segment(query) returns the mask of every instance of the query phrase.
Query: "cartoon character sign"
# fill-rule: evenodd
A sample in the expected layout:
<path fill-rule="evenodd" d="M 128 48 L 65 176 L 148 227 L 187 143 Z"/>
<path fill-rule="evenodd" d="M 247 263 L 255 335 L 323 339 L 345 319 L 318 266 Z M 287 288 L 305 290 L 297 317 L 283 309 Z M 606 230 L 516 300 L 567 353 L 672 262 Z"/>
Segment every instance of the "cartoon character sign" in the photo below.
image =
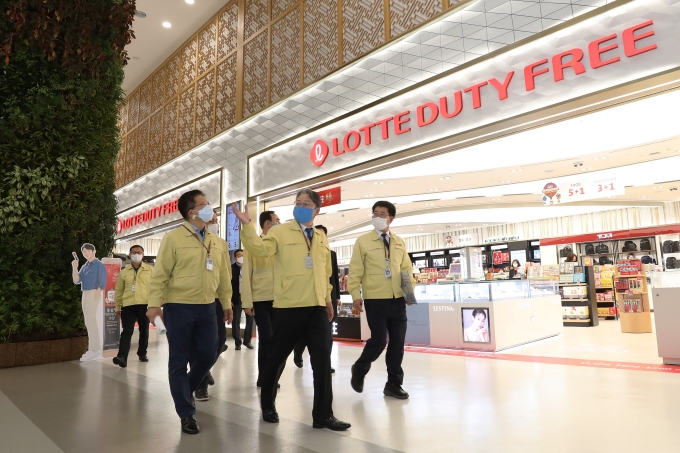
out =
<path fill-rule="evenodd" d="M 543 198 L 544 205 L 551 205 L 556 202 L 552 198 L 556 196 L 557 203 L 559 203 L 561 196 L 558 192 L 559 190 L 558 186 L 551 182 L 545 185 L 542 191 L 543 195 L 542 200 Z"/>

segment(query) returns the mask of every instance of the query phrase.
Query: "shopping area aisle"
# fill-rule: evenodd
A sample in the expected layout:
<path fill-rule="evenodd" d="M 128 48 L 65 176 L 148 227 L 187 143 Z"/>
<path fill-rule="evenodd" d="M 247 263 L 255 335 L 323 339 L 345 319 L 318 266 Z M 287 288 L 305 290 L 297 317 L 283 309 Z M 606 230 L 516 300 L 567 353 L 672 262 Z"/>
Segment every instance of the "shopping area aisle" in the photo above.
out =
<path fill-rule="evenodd" d="M 0 451 L 16 453 L 60 452 L 185 452 L 208 451 L 276 452 L 432 452 L 459 451 L 479 453 L 542 452 L 679 452 L 677 408 L 680 404 L 680 376 L 668 373 L 507 361 L 407 352 L 404 363 L 409 400 L 401 401 L 383 397 L 384 365 L 380 360 L 369 375 L 363 395 L 354 393 L 349 385 L 350 367 L 361 350 L 355 346 L 337 344 L 333 350 L 335 414 L 354 425 L 348 432 L 342 434 L 311 429 L 310 414 L 313 394 L 311 370 L 307 354 L 302 371 L 290 362 L 283 375 L 277 406 L 282 420 L 278 426 L 261 422 L 255 379 L 256 351 L 230 349 L 222 355 L 213 373 L 217 382 L 211 389 L 211 401 L 197 404 L 201 433 L 196 436 L 182 435 L 169 393 L 167 381 L 167 346 L 163 338 L 152 343 L 147 364 L 133 361 L 123 370 L 107 362 L 68 363 L 0 370 Z M 561 346 L 588 344 L 593 331 L 605 332 L 606 325 L 598 329 L 571 329 L 555 340 L 541 343 L 546 352 L 567 355 Z M 508 352 L 530 354 L 527 346 Z"/>

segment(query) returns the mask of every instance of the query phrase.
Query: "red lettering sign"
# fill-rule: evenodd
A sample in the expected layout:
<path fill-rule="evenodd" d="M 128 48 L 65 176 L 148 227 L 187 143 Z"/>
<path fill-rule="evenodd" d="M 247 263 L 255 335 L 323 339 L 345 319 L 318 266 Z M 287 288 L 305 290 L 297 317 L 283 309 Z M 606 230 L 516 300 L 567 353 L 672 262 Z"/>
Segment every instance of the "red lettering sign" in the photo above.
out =
<path fill-rule="evenodd" d="M 131 227 L 145 223 L 165 215 L 173 213 L 177 211 L 178 199 L 159 206 L 151 208 L 150 209 L 139 214 L 134 215 L 124 219 L 119 219 L 116 225 L 116 233 L 121 234 L 123 230 L 131 228 Z"/>
<path fill-rule="evenodd" d="M 326 190 L 321 191 L 317 191 L 321 198 L 322 202 L 322 207 L 325 207 L 333 205 L 340 204 L 341 202 L 341 187 L 340 186 Z"/>
<path fill-rule="evenodd" d="M 624 30 L 621 35 L 613 34 L 591 41 L 587 47 L 587 58 L 585 49 L 577 48 L 571 49 L 548 58 L 544 58 L 528 65 L 523 70 L 525 91 L 535 90 L 537 84 L 558 83 L 568 77 L 574 77 L 620 61 L 622 56 L 612 53 L 621 47 L 626 58 L 630 58 L 657 49 L 657 45 L 648 41 L 656 34 L 651 28 L 653 21 L 649 20 Z M 438 102 L 433 100 L 425 102 L 415 109 L 414 127 L 421 128 L 436 122 L 454 118 L 461 113 L 464 105 L 463 93 L 470 93 L 468 100 L 473 109 L 482 109 L 482 88 L 490 84 L 497 92 L 500 101 L 508 100 L 508 90 L 515 74 L 514 70 L 508 72 L 502 82 L 495 77 L 454 92 L 452 104 L 448 96 L 441 97 Z M 372 128 L 380 129 L 380 137 L 383 141 L 390 139 L 390 121 L 395 137 L 412 131 L 410 110 L 408 110 L 347 132 L 342 139 L 342 150 L 340 139 L 336 137 L 331 139 L 333 156 L 339 156 L 348 152 L 353 152 L 362 146 L 370 147 L 372 143 Z M 321 167 L 327 159 L 330 149 L 326 141 L 320 139 L 315 142 L 310 152 L 310 159 L 314 165 Z M 539 77 L 552 71 L 552 77 L 547 76 Z M 586 69 L 584 62 L 589 62 L 590 69 Z"/>

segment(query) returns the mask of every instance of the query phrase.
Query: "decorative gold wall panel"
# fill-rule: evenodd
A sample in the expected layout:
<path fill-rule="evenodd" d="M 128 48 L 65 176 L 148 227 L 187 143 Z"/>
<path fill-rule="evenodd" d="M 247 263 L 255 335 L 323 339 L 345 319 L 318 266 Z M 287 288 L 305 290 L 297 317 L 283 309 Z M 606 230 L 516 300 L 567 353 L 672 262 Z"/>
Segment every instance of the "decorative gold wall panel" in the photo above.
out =
<path fill-rule="evenodd" d="M 128 99 L 128 130 L 130 130 L 137 126 L 138 122 L 139 99 L 140 91 L 136 90 Z"/>
<path fill-rule="evenodd" d="M 163 151 L 163 111 L 161 109 L 151 116 L 149 123 L 149 137 L 148 146 L 147 169 L 145 174 L 158 167 L 163 163 L 162 157 Z"/>
<path fill-rule="evenodd" d="M 181 53 L 178 53 L 170 59 L 167 65 L 165 70 L 166 74 L 165 85 L 165 102 L 167 102 L 178 93 L 179 89 L 179 84 L 181 60 Z"/>
<path fill-rule="evenodd" d="M 177 116 L 178 100 L 175 98 L 165 106 L 164 111 L 163 134 L 163 141 L 162 160 L 164 163 L 171 160 L 177 156 Z"/>
<path fill-rule="evenodd" d="M 342 0 L 343 14 L 343 58 L 345 63 L 349 62 L 373 50 L 381 45 L 385 42 L 385 32 L 384 27 L 385 21 L 384 0 Z M 413 3 L 420 2 L 414 0 Z"/>
<path fill-rule="evenodd" d="M 246 0 L 245 3 L 244 39 L 248 39 L 269 23 L 268 0 Z"/>
<path fill-rule="evenodd" d="M 197 57 L 198 40 L 195 36 L 182 50 L 182 55 L 181 72 L 180 87 L 182 88 L 190 84 L 196 79 Z"/>
<path fill-rule="evenodd" d="M 235 53 L 218 65 L 217 70 L 216 98 L 215 133 L 223 131 L 236 123 L 236 88 L 237 66 L 237 57 Z"/>
<path fill-rule="evenodd" d="M 391 37 L 393 38 L 429 20 L 436 15 L 442 12 L 442 0 L 422 0 L 418 1 L 406 0 L 390 0 L 390 7 Z"/>
<path fill-rule="evenodd" d="M 138 122 L 142 121 L 148 117 L 150 113 L 150 101 L 152 88 L 152 84 L 151 80 L 147 79 L 141 86 L 139 92 L 140 92 L 139 111 Z"/>
<path fill-rule="evenodd" d="M 180 94 L 179 112 L 178 115 L 178 153 L 180 154 L 192 148 L 193 146 L 195 104 L 195 88 L 193 85 Z"/>
<path fill-rule="evenodd" d="M 306 0 L 304 8 L 304 81 L 307 84 L 319 79 L 338 68 L 338 11 L 337 0 Z"/>
<path fill-rule="evenodd" d="M 120 109 L 118 121 L 122 146 L 116 164 L 116 186 L 120 187 L 173 159 L 177 156 L 300 89 L 302 84 L 308 85 L 385 43 L 385 22 L 389 24 L 389 40 L 433 18 L 443 10 L 461 4 L 456 0 L 231 0 L 136 90 L 130 94 Z M 342 30 L 338 30 L 338 2 L 341 2 Z M 239 22 L 243 28 L 243 38 L 239 41 Z M 390 11 L 384 11 L 387 2 Z"/>
<path fill-rule="evenodd" d="M 140 124 L 138 128 L 136 157 L 135 160 L 135 170 L 133 179 L 138 179 L 148 172 L 148 149 L 149 127 L 149 121 L 146 120 Z"/>
<path fill-rule="evenodd" d="M 237 48 L 238 16 L 238 4 L 234 2 L 223 11 L 223 12 L 219 14 L 218 31 L 218 38 L 217 59 L 221 60 Z"/>
<path fill-rule="evenodd" d="M 215 95 L 215 71 L 214 69 L 197 81 L 196 88 L 196 112 L 195 133 L 194 144 L 199 144 L 210 138 L 213 134 L 213 127 Z"/>
<path fill-rule="evenodd" d="M 244 117 L 248 117 L 264 108 L 268 103 L 268 75 L 269 71 L 268 56 L 269 38 L 266 30 L 244 46 L 244 59 L 243 78 L 244 82 L 243 105 L 243 113 Z"/>
<path fill-rule="evenodd" d="M 217 21 L 213 20 L 208 27 L 207 27 L 201 32 L 200 37 L 198 51 L 198 75 L 202 74 L 206 71 L 214 66 L 216 61 L 216 57 L 217 39 L 216 35 L 217 29 Z"/>
<path fill-rule="evenodd" d="M 272 0 L 272 20 L 278 17 L 294 4 L 298 0 Z"/>
<path fill-rule="evenodd" d="M 286 97 L 300 88 L 300 8 L 298 7 L 292 11 L 281 20 L 275 23 L 271 28 L 272 36 L 272 43 L 271 60 L 272 64 L 271 73 L 271 102 L 275 102 Z"/>
<path fill-rule="evenodd" d="M 151 112 L 154 112 L 164 105 L 164 100 L 165 74 L 166 70 L 164 66 L 154 74 L 152 78 L 153 82 L 152 85 L 151 104 Z"/>

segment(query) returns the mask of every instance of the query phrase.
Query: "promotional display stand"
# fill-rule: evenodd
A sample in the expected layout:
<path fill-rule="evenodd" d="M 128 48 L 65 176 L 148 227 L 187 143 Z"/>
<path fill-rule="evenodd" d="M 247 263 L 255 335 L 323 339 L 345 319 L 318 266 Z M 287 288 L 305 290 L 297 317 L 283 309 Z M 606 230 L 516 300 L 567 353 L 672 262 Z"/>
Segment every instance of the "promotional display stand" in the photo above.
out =
<path fill-rule="evenodd" d="M 646 271 L 639 260 L 622 260 L 617 263 L 616 277 L 614 283 L 621 324 L 621 330 L 625 333 L 652 333 L 652 328 L 651 314 L 647 290 L 647 282 Z"/>

